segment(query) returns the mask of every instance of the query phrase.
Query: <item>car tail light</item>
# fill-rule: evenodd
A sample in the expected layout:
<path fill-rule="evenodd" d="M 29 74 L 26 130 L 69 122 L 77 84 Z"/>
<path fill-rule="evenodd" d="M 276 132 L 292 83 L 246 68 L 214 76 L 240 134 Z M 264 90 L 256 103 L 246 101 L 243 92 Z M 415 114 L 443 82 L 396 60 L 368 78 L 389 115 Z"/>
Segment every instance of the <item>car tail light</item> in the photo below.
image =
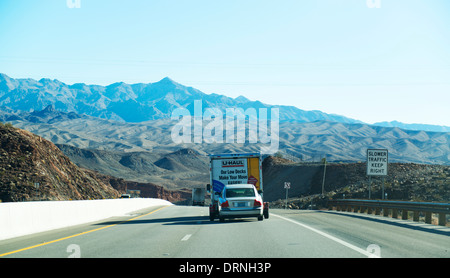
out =
<path fill-rule="evenodd" d="M 261 207 L 262 205 L 262 203 L 260 201 L 256 200 L 254 200 L 254 205 L 252 206 L 257 207 Z"/>
<path fill-rule="evenodd" d="M 227 200 L 226 202 L 222 203 L 221 206 L 223 208 L 229 208 L 229 204 Z"/>

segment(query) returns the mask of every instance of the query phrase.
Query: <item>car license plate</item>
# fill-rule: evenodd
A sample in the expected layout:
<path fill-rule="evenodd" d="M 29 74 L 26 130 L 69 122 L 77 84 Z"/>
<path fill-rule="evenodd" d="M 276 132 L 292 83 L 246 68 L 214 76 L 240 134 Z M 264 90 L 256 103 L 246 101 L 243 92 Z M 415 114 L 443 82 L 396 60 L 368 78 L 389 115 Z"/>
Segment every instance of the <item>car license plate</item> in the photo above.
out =
<path fill-rule="evenodd" d="M 234 205 L 236 207 L 246 207 L 247 206 L 247 202 L 235 202 Z"/>

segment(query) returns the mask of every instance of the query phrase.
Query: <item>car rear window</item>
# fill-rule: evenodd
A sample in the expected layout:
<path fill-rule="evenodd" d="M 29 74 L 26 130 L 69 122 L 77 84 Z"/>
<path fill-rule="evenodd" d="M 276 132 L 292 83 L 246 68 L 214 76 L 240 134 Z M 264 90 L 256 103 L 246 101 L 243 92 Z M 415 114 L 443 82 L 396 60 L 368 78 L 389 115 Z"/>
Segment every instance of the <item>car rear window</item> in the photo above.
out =
<path fill-rule="evenodd" d="M 253 189 L 249 188 L 234 188 L 232 189 L 226 189 L 225 194 L 227 198 L 240 197 L 255 197 L 255 192 Z"/>

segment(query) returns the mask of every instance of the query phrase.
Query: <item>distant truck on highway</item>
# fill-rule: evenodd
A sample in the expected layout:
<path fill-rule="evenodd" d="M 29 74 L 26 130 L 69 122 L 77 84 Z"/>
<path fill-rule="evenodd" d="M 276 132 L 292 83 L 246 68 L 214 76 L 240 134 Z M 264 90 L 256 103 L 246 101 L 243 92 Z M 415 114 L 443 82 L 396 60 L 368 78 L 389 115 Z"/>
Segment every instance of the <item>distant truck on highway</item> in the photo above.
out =
<path fill-rule="evenodd" d="M 205 201 L 206 189 L 204 188 L 193 188 L 192 191 L 192 205 L 195 206 L 203 206 L 205 205 Z"/>
<path fill-rule="evenodd" d="M 262 215 L 257 215 L 259 221 L 263 218 L 269 218 L 269 204 L 263 201 L 262 158 L 259 153 L 244 153 L 242 154 L 228 154 L 210 155 L 210 184 L 207 185 L 207 190 L 211 195 L 211 202 L 209 208 L 209 215 L 211 222 L 218 218 L 222 221 L 226 218 L 232 218 L 256 216 L 249 211 L 262 211 Z M 250 201 L 242 199 L 242 201 L 231 199 L 227 203 L 227 190 L 231 185 L 235 186 L 242 185 L 240 189 L 243 193 L 243 189 L 249 185 L 253 185 L 255 189 L 255 194 L 254 198 L 261 201 Z"/>

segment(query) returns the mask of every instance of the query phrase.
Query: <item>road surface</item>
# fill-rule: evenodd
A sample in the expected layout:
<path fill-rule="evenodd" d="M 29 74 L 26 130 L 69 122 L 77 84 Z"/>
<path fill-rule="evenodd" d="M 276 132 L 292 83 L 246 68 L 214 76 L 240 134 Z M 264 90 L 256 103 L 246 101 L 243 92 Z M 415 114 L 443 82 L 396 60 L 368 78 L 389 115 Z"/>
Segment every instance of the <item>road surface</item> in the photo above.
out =
<path fill-rule="evenodd" d="M 207 207 L 169 206 L 141 210 L 130 215 L 112 218 L 99 222 L 1 241 L 0 242 L 0 258 L 66 258 L 70 257 L 93 258 L 334 258 L 401 257 L 450 258 L 450 228 L 362 214 L 325 211 L 316 211 L 271 209 L 270 218 L 258 222 L 256 218 L 228 220 L 223 223 L 209 221 Z"/>

